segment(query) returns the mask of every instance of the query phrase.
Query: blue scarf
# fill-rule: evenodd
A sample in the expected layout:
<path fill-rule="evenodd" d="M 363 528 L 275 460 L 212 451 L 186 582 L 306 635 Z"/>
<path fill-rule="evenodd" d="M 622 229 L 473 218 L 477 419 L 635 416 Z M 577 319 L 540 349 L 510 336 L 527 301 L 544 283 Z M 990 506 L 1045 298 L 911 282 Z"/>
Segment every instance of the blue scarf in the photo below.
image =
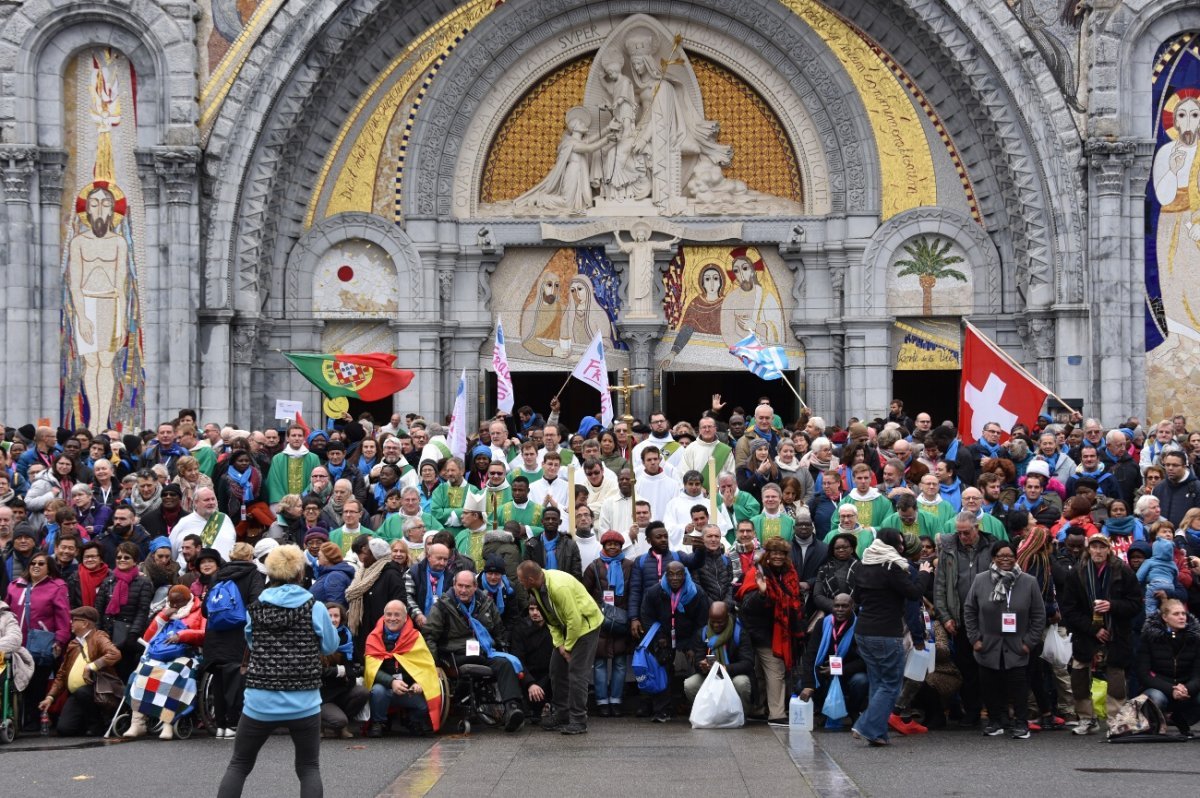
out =
<path fill-rule="evenodd" d="M 613 557 L 600 556 L 600 560 L 608 566 L 607 579 L 609 587 L 613 592 L 615 596 L 619 597 L 625 595 L 625 587 L 622 564 L 625 558 L 621 553 Z"/>
<path fill-rule="evenodd" d="M 242 488 L 243 495 L 242 504 L 248 504 L 254 501 L 255 497 L 251 481 L 252 467 L 248 467 L 245 473 L 241 473 L 231 465 L 227 471 L 231 479 L 235 482 Z"/>
<path fill-rule="evenodd" d="M 1045 454 L 1040 456 L 1047 462 L 1051 475 L 1055 475 L 1057 471 L 1057 466 L 1062 456 L 1062 453 L 1057 452 L 1048 458 Z"/>
<path fill-rule="evenodd" d="M 1110 538 L 1114 535 L 1128 536 L 1135 535 L 1135 540 L 1143 540 L 1141 535 L 1134 534 L 1141 531 L 1136 527 L 1140 526 L 1135 516 L 1127 516 L 1119 518 L 1110 518 L 1105 521 L 1104 526 L 1104 533 Z"/>
<path fill-rule="evenodd" d="M 1031 505 L 1026 497 L 1023 493 L 1014 504 L 1013 507 L 1014 510 L 1026 510 L 1032 512 L 1034 512 L 1042 505 L 1044 498 L 1040 496 L 1037 502 Z"/>
<path fill-rule="evenodd" d="M 957 458 L 960 441 L 956 438 L 955 438 L 945 453 L 943 459 L 947 461 L 956 462 Z"/>
<path fill-rule="evenodd" d="M 325 467 L 330 474 L 331 480 L 335 481 L 340 479 L 346 468 L 346 463 L 344 460 L 341 465 L 337 466 L 327 463 Z"/>
<path fill-rule="evenodd" d="M 348 628 L 340 625 L 337 629 L 339 640 L 338 650 L 345 658 L 347 663 L 353 662 L 353 638 Z"/>
<path fill-rule="evenodd" d="M 360 474 L 367 475 L 376 463 L 376 458 L 367 458 L 364 456 L 360 456 L 356 467 Z"/>
<path fill-rule="evenodd" d="M 493 600 L 499 612 L 503 615 L 506 606 L 505 599 L 513 595 L 514 591 L 509 580 L 506 575 L 502 575 L 501 583 L 494 588 L 488 583 L 484 574 L 479 575 L 481 589 L 486 591 Z"/>
<path fill-rule="evenodd" d="M 991 458 L 1000 458 L 1002 448 L 999 443 L 995 444 L 991 444 L 984 439 L 981 439 L 975 444 Z"/>
<path fill-rule="evenodd" d="M 543 534 L 542 538 L 544 547 L 545 557 L 545 569 L 557 570 L 557 558 L 556 549 L 561 536 L 560 534 L 556 534 L 552 540 Z"/>
<path fill-rule="evenodd" d="M 1194 530 L 1189 528 L 1185 530 L 1187 538 L 1195 545 L 1200 545 L 1200 531 Z"/>
<path fill-rule="evenodd" d="M 954 508 L 956 512 L 961 511 L 961 498 L 962 484 L 960 479 L 956 478 L 953 483 L 947 485 L 943 484 L 939 484 L 939 490 L 941 494 Z"/>
<path fill-rule="evenodd" d="M 395 632 L 390 631 L 385 624 L 382 629 L 382 636 L 385 647 L 388 651 L 392 650 L 397 643 L 403 627 Z"/>
<path fill-rule="evenodd" d="M 473 632 L 480 645 L 481 652 L 486 658 L 491 659 L 498 657 L 506 659 L 512 664 L 515 673 L 519 675 L 523 673 L 523 663 L 515 656 L 495 649 L 493 638 L 484 625 L 473 614 L 476 607 L 476 596 L 473 594 L 470 604 L 463 604 L 462 600 L 455 599 L 457 606 L 469 622 Z"/>
<path fill-rule="evenodd" d="M 818 667 L 825 662 L 831 643 L 834 618 L 830 615 L 823 620 L 821 639 L 814 663 L 814 677 L 816 688 L 821 686 Z M 853 639 L 857 618 L 852 615 L 848 628 L 844 631 L 836 649 L 836 656 L 845 658 Z"/>
<path fill-rule="evenodd" d="M 692 580 L 689 572 L 685 568 L 684 572 L 685 580 L 678 594 L 677 608 L 684 608 L 694 599 L 698 592 L 695 584 Z M 664 573 L 659 582 L 664 593 L 668 596 L 676 595 L 671 589 L 667 581 L 667 575 L 664 568 Z"/>
<path fill-rule="evenodd" d="M 445 591 L 445 571 L 439 572 L 434 572 L 426 569 L 426 574 L 422 577 L 427 581 L 425 586 L 427 594 L 424 603 L 424 614 L 428 615 L 431 609 L 433 602 Z M 429 583 L 430 578 L 436 578 L 436 589 L 432 589 Z"/>

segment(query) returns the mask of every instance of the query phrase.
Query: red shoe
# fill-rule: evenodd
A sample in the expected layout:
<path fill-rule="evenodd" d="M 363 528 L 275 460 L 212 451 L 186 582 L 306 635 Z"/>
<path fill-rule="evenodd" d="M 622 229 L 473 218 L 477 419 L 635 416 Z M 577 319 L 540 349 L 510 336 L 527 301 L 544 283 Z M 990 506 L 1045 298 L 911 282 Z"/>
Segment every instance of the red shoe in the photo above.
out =
<path fill-rule="evenodd" d="M 909 728 L 910 730 L 911 723 L 905 723 L 897 714 L 893 713 L 889 716 L 888 723 L 889 727 L 901 735 L 906 735 L 910 733 Z"/>
<path fill-rule="evenodd" d="M 919 734 L 924 734 L 928 733 L 928 728 L 914 720 L 907 724 L 904 733 L 908 735 Z"/>

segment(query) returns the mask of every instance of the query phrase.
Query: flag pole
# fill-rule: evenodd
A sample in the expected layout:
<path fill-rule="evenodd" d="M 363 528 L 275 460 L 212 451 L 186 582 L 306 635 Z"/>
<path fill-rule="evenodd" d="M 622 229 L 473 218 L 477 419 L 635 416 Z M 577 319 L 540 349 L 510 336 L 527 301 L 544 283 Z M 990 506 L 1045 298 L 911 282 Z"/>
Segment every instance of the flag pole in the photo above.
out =
<path fill-rule="evenodd" d="M 809 408 L 800 395 L 797 390 L 788 379 L 785 373 L 781 369 L 780 374 L 782 379 L 800 402 L 803 409 L 811 412 L 811 408 Z"/>
<path fill-rule="evenodd" d="M 572 373 L 568 373 L 567 379 L 564 382 L 557 393 L 556 393 L 554 398 L 557 399 L 565 389 L 570 380 L 573 375 Z"/>
<path fill-rule="evenodd" d="M 1073 413 L 1079 414 L 1080 412 L 1051 390 L 1035 376 L 1026 369 L 973 324 L 964 318 L 963 321 L 966 326 L 975 332 L 986 345 L 1029 379 L 1045 390 L 1049 397 L 1052 397 Z"/>

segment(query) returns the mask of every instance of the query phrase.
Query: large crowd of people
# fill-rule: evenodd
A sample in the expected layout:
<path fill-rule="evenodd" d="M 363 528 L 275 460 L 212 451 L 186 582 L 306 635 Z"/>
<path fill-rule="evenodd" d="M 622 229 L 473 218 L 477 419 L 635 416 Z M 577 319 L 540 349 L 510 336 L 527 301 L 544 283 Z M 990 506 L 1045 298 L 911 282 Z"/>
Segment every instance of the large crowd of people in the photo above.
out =
<path fill-rule="evenodd" d="M 0 650 L 23 690 L 22 731 L 102 735 L 113 714 L 114 681 L 133 686 L 145 664 L 169 670 L 183 660 L 209 676 L 211 704 L 205 734 L 239 742 L 222 794 L 236 795 L 267 733 L 285 724 L 308 759 L 315 738 L 437 733 L 446 713 L 437 667 L 489 666 L 506 732 L 531 724 L 566 734 L 586 734 L 589 715 L 668 721 L 683 716 L 718 662 L 731 678 L 747 719 L 786 724 L 792 695 L 813 703 L 819 724 L 883 747 L 892 738 L 956 726 L 1020 740 L 1055 729 L 1090 735 L 1130 697 L 1145 694 L 1184 735 L 1200 715 L 1200 432 L 1189 432 L 1184 417 L 1144 424 L 1134 417 L 1109 426 L 1080 417 L 1006 429 L 989 421 L 978 442 L 967 445 L 953 425 L 892 403 L 889 416 L 834 425 L 810 414 L 785 423 L 766 402 L 731 409 L 718 397 L 695 424 L 658 413 L 605 425 L 587 416 L 571 431 L 553 400 L 545 416 L 529 407 L 482 422 L 462 457 L 452 455 L 444 427 L 411 414 L 377 426 L 368 415 L 312 430 L 300 425 L 251 431 L 202 421 L 191 409 L 140 434 L 6 427 L 0 454 Z M 666 689 L 639 689 L 629 659 L 639 645 L 667 672 Z M 125 736 L 146 735 L 156 720 L 136 710 Z M 1042 656 L 1048 642 L 1070 656 Z M 158 736 L 173 737 L 169 711 Z"/>

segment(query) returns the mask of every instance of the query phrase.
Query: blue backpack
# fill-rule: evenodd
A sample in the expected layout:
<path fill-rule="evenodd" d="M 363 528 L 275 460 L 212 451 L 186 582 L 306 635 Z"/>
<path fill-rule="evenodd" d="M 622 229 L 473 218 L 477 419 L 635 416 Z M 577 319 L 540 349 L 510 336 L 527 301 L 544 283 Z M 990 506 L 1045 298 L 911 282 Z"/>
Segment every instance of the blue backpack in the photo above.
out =
<path fill-rule="evenodd" d="M 233 629 L 244 625 L 247 620 L 246 608 L 237 586 L 232 579 L 216 583 L 210 590 L 205 599 L 205 606 L 208 628 L 217 631 Z"/>
<path fill-rule="evenodd" d="M 649 649 L 649 647 L 659 630 L 660 624 L 656 622 L 647 631 L 645 635 L 635 650 L 632 657 L 632 665 L 639 692 L 649 694 L 656 694 L 664 692 L 669 687 L 669 678 L 666 670 Z"/>

